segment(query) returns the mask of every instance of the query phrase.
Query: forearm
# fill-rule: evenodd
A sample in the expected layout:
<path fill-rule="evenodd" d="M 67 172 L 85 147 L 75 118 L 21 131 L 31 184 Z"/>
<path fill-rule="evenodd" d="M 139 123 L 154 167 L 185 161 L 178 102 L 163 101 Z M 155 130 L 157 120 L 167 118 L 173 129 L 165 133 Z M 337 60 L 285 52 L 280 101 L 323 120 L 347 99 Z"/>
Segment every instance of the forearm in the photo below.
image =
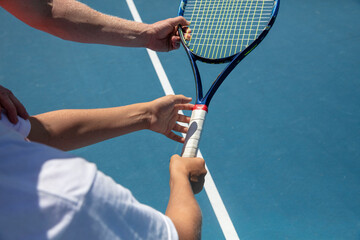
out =
<path fill-rule="evenodd" d="M 146 31 L 147 29 L 146 24 L 131 21 L 108 15 L 98 12 L 94 10 L 82 3 L 72 0 L 54 0 L 53 3 L 52 15 L 53 17 L 47 27 L 49 32 L 62 38 L 67 40 L 90 43 L 96 43 L 121 46 L 136 47 L 145 47 L 148 40 Z"/>
<path fill-rule="evenodd" d="M 176 177 L 172 176 L 170 182 L 170 196 L 166 212 L 166 214 L 173 222 L 178 232 L 180 240 L 184 239 L 189 240 L 196 240 L 201 238 L 201 229 L 202 217 L 200 208 L 195 198 L 191 188 L 190 182 L 186 176 L 178 176 Z"/>
<path fill-rule="evenodd" d="M 148 44 L 149 38 L 147 33 L 148 25 L 143 23 L 139 23 L 104 14 L 96 11 L 84 4 L 74 0 L 43 0 L 37 1 L 11 0 L 2 0 L 0 4 L 7 10 L 24 22 L 33 27 L 64 39 L 78 42 L 89 43 L 96 43 L 120 46 L 139 47 L 144 47 Z"/>
<path fill-rule="evenodd" d="M 31 131 L 28 138 L 32 141 L 38 142 L 64 150 L 71 150 L 86 146 L 112 138 L 136 131 L 148 128 L 149 116 L 147 110 L 147 103 L 141 103 L 122 107 L 102 109 L 80 110 L 62 110 L 50 112 L 30 117 L 30 121 L 32 126 Z"/>

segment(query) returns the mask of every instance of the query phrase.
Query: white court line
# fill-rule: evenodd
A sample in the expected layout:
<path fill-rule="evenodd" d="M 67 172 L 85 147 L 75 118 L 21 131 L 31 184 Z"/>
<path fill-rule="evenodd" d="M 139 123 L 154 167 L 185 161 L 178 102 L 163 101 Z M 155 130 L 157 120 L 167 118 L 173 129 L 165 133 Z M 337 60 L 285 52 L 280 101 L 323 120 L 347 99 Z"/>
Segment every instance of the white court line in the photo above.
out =
<path fill-rule="evenodd" d="M 205 190 L 211 204 L 219 223 L 224 235 L 227 240 L 240 240 L 232 222 L 227 211 L 219 193 L 214 182 L 210 173 L 209 169 L 205 166 L 208 172 L 205 178 L 205 185 L 204 183 Z M 152 62 L 161 84 L 166 95 L 173 95 L 175 94 L 165 72 L 159 59 L 156 53 L 150 49 L 146 49 Z M 141 18 L 133 1 L 134 0 L 126 0 L 128 6 L 135 21 L 142 22 Z M 203 158 L 199 148 L 198 157 Z"/>

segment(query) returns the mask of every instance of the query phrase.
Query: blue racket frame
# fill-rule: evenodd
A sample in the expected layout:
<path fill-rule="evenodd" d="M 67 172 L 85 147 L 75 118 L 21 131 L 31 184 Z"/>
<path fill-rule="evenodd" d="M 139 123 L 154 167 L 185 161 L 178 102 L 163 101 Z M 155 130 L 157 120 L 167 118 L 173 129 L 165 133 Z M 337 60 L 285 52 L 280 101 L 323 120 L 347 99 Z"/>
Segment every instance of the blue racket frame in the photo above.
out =
<path fill-rule="evenodd" d="M 226 58 L 216 59 L 212 59 L 204 58 L 195 54 L 190 50 L 186 44 L 182 27 L 179 25 L 178 31 L 181 39 L 181 42 L 190 60 L 195 80 L 197 97 L 196 95 L 196 104 L 209 106 L 211 100 L 217 90 L 225 79 L 241 60 L 245 57 L 258 46 L 260 42 L 264 39 L 273 25 L 277 16 L 279 9 L 280 4 L 280 0 L 274 0 L 274 7 L 272 12 L 271 17 L 264 31 L 260 34 L 258 38 L 242 51 L 234 55 L 230 56 Z M 218 64 L 230 62 L 226 68 L 220 73 L 207 92 L 204 97 L 200 74 L 197 66 L 196 61 L 201 61 L 207 63 L 213 63 Z M 178 16 L 183 16 L 184 12 L 187 2 L 187 0 L 182 0 L 180 4 L 178 12 Z"/>

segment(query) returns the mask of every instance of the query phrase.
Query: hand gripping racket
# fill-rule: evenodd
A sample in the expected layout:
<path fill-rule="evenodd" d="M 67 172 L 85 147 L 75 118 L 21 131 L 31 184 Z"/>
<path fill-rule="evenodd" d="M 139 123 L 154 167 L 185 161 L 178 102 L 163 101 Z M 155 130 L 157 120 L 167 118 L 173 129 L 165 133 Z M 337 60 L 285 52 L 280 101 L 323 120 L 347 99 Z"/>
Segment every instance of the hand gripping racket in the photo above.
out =
<path fill-rule="evenodd" d="M 200 138 L 209 104 L 213 96 L 221 84 L 238 63 L 252 51 L 257 47 L 260 42 L 264 39 L 272 26 L 278 13 L 280 0 L 182 0 L 179 9 L 178 15 L 186 18 L 190 23 L 191 35 L 191 39 L 185 39 L 183 30 L 180 25 L 178 29 L 182 44 L 186 51 L 192 66 L 195 79 L 197 96 L 195 106 L 192 112 L 189 129 L 185 142 L 182 155 L 184 157 L 196 157 Z M 215 64 L 228 63 L 226 67 L 218 76 L 204 96 L 203 92 L 202 83 L 196 61 Z"/>

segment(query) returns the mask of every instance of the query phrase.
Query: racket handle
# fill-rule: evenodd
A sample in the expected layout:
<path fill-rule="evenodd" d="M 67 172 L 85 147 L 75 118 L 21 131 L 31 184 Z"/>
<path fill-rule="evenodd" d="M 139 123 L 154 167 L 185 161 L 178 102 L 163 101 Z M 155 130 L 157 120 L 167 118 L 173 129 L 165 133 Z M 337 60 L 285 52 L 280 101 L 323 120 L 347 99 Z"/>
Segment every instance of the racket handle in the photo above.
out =
<path fill-rule="evenodd" d="M 203 127 L 207 112 L 207 106 L 203 105 L 197 104 L 193 109 L 189 125 L 189 129 L 186 135 L 185 141 L 182 152 L 182 157 L 196 157 L 197 155 L 199 143 Z M 199 193 L 202 189 L 205 181 L 204 176 L 199 178 L 194 179 L 193 180 L 191 176 L 189 177 L 192 189 L 195 194 Z"/>
<path fill-rule="evenodd" d="M 183 146 L 182 153 L 182 157 L 196 157 L 198 149 L 200 139 L 203 127 L 207 112 L 207 106 L 198 104 L 196 105 L 195 105 L 192 112 L 191 119 L 189 125 L 189 129 L 187 134 L 186 135 L 185 142 Z"/>

